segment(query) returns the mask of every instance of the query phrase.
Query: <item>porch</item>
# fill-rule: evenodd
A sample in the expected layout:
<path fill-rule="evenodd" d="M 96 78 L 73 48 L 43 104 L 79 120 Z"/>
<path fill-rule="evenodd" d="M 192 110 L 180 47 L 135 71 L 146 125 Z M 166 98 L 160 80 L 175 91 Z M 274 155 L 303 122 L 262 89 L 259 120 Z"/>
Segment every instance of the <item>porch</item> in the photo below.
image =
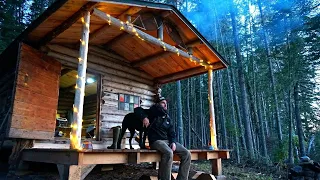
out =
<path fill-rule="evenodd" d="M 160 161 L 160 154 L 155 150 L 139 150 L 119 149 L 115 150 L 105 149 L 81 150 L 63 149 L 55 149 L 35 148 L 23 150 L 22 155 L 22 160 L 26 161 L 48 163 L 58 164 L 57 165 L 61 179 L 84 179 L 91 171 L 97 164 L 138 164 L 146 162 L 151 162 L 155 163 Z M 222 175 L 222 170 L 221 159 L 229 159 L 230 155 L 228 150 L 190 150 L 192 160 L 210 160 L 212 168 L 212 174 L 216 176 Z M 178 161 L 180 160 L 178 156 L 174 155 L 173 161 Z"/>

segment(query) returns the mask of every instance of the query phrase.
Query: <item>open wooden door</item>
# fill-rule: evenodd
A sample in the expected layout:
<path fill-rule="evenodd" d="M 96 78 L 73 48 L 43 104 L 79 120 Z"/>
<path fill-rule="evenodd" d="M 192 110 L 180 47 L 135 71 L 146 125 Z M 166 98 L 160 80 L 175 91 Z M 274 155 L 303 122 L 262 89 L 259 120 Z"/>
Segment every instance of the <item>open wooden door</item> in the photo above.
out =
<path fill-rule="evenodd" d="M 36 139 L 53 139 L 56 120 L 56 114 L 59 92 L 59 81 L 61 68 L 61 64 L 54 59 L 25 44 L 21 44 L 20 53 L 18 59 L 18 68 L 15 90 L 14 101 L 13 105 L 11 123 L 9 123 L 8 131 L 8 137 L 13 138 Z"/>

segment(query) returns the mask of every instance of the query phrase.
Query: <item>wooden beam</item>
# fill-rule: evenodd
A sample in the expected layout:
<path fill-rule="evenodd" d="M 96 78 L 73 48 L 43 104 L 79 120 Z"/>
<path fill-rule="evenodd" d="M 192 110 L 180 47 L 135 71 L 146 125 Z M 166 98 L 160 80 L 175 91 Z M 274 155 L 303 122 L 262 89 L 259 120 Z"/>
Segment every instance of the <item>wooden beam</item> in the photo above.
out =
<path fill-rule="evenodd" d="M 172 53 L 172 52 L 165 51 L 163 52 L 164 51 L 157 53 L 150 56 L 148 56 L 140 60 L 136 61 L 131 64 L 134 67 L 139 67 L 151 62 L 152 62 L 161 58 L 165 58 L 173 54 Z"/>
<path fill-rule="evenodd" d="M 86 77 L 87 63 L 88 49 L 89 39 L 90 17 L 90 13 L 88 10 L 84 15 L 81 40 L 79 53 L 78 72 L 77 76 L 75 94 L 73 113 L 73 117 L 72 128 L 70 136 L 70 148 L 73 149 L 81 149 L 81 138 L 82 128 L 83 110 L 84 98 Z"/>
<path fill-rule="evenodd" d="M 176 54 L 183 57 L 199 63 L 204 66 L 211 66 L 204 60 L 202 60 L 194 56 L 190 56 L 188 53 L 162 41 L 138 29 L 134 27 L 132 23 L 127 24 L 120 21 L 120 20 L 113 17 L 97 9 L 94 9 L 93 14 L 99 17 L 107 22 L 110 22 L 110 25 L 113 26 L 117 27 L 121 29 L 129 34 L 133 35 L 145 41 L 155 45 L 161 47 L 166 51 L 168 51 Z"/>
<path fill-rule="evenodd" d="M 156 81 L 158 81 L 158 83 L 162 84 L 178 80 L 193 76 L 200 74 L 201 74 L 207 71 L 204 67 L 196 67 L 194 68 L 182 71 L 172 74 L 171 74 L 156 78 Z M 222 69 L 224 67 L 223 63 L 219 62 L 213 64 L 211 64 L 213 70 L 214 69 Z"/>
<path fill-rule="evenodd" d="M 90 51 L 89 50 L 88 59 L 89 63 L 94 63 L 98 65 L 102 65 L 108 67 L 118 70 L 126 72 L 140 77 L 141 78 L 149 80 L 153 80 L 153 78 L 148 74 L 140 70 L 131 67 L 130 64 L 126 63 L 119 63 L 119 61 L 113 61 L 112 57 L 107 57 L 92 55 Z M 77 51 L 63 46 L 57 45 L 48 45 L 48 52 L 47 50 L 48 55 L 53 54 L 56 52 L 62 55 L 68 55 L 69 57 L 73 57 L 75 61 L 73 62 L 76 62 L 78 57 L 78 53 Z M 64 58 L 61 55 L 60 58 Z"/>
<path fill-rule="evenodd" d="M 106 49 L 111 49 L 112 47 L 112 45 L 119 43 L 117 42 L 121 42 L 121 41 L 126 39 L 132 37 L 132 35 L 127 33 L 121 33 L 121 34 L 117 36 L 103 45 L 103 47 L 108 48 Z"/>
<path fill-rule="evenodd" d="M 28 149 L 27 149 L 24 149 L 22 153 L 22 160 L 27 161 L 35 162 L 54 163 L 59 164 L 74 165 L 78 164 L 78 152 L 74 151 L 58 151 L 60 150 L 53 151 L 49 149 L 49 150 Z"/>
<path fill-rule="evenodd" d="M 215 150 L 216 150 L 218 149 L 217 145 L 216 132 L 215 117 L 214 110 L 213 93 L 213 73 L 211 68 L 208 72 L 208 86 L 209 100 L 209 104 L 210 122 L 209 126 L 210 128 L 210 147 Z"/>
<path fill-rule="evenodd" d="M 146 57 L 140 60 L 138 60 L 132 63 L 131 65 L 135 67 L 139 67 L 148 63 L 152 62 L 161 58 L 165 58 L 173 54 L 172 53 L 172 52 L 167 51 L 163 51 L 158 53 L 157 53 Z M 192 41 L 191 41 L 185 46 L 190 47 L 196 46 L 195 45 L 200 43 L 200 41 L 198 40 L 194 40 Z M 189 54 L 191 53 L 189 52 L 188 52 Z"/>
<path fill-rule="evenodd" d="M 60 34 L 66 30 L 70 27 L 82 17 L 86 11 L 88 11 L 92 10 L 97 3 L 98 2 L 88 2 L 88 3 L 81 7 L 78 11 L 65 21 L 57 27 L 48 33 L 39 41 L 38 46 L 39 47 L 40 47 L 46 44 L 52 40 Z"/>
<path fill-rule="evenodd" d="M 119 14 L 118 19 L 125 21 L 126 16 L 129 15 L 133 15 L 139 12 L 142 8 L 140 7 L 132 7 L 130 8 L 120 15 Z M 90 41 L 94 41 L 97 37 L 101 37 L 101 35 L 105 34 L 107 30 L 108 31 L 110 27 L 109 25 L 104 25 L 103 27 L 97 30 L 92 34 L 90 36 Z"/>

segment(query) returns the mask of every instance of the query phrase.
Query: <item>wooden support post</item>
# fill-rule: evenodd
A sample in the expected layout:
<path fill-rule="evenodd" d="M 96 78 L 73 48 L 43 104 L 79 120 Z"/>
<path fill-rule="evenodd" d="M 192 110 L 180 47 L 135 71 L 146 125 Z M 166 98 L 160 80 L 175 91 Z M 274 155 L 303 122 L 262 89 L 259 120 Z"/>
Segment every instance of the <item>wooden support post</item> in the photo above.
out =
<path fill-rule="evenodd" d="M 127 33 L 137 37 L 142 40 L 158 46 L 163 48 L 165 50 L 163 51 L 168 51 L 174 53 L 175 53 L 180 56 L 188 59 L 191 61 L 200 63 L 200 65 L 210 68 L 212 68 L 210 64 L 205 60 L 203 60 L 193 56 L 191 56 L 186 52 L 177 48 L 158 39 L 134 27 L 133 24 L 129 23 L 125 23 L 116 18 L 112 17 L 111 15 L 107 14 L 104 12 L 97 9 L 94 9 L 93 14 L 109 23 L 112 26 L 118 27 L 119 28 Z"/>
<path fill-rule="evenodd" d="M 158 39 L 162 40 L 163 42 L 163 24 L 161 21 L 161 26 L 158 28 L 157 33 Z"/>
<path fill-rule="evenodd" d="M 210 144 L 213 149 L 215 150 L 219 149 L 217 147 L 216 132 L 215 119 L 214 110 L 213 93 L 213 74 L 212 69 L 209 69 L 208 74 L 208 90 L 209 94 L 208 95 L 209 103 L 210 121 L 210 135 L 211 139 Z M 221 160 L 220 158 L 220 162 L 221 164 Z"/>
<path fill-rule="evenodd" d="M 216 176 L 222 175 L 222 167 L 221 158 L 217 158 L 219 159 L 213 159 L 211 160 L 212 166 L 212 174 Z"/>
<path fill-rule="evenodd" d="M 155 169 L 158 170 L 159 168 L 159 162 L 152 162 L 152 166 L 154 170 Z"/>
<path fill-rule="evenodd" d="M 82 125 L 83 109 L 84 97 L 85 89 L 86 75 L 87 63 L 88 47 L 89 35 L 90 17 L 90 13 L 88 10 L 84 15 L 83 19 L 82 20 L 83 24 L 82 35 L 80 42 L 79 60 L 78 67 L 78 72 L 76 84 L 75 97 L 74 102 L 72 130 L 70 137 L 70 145 L 71 149 L 81 149 L 81 137 Z"/>

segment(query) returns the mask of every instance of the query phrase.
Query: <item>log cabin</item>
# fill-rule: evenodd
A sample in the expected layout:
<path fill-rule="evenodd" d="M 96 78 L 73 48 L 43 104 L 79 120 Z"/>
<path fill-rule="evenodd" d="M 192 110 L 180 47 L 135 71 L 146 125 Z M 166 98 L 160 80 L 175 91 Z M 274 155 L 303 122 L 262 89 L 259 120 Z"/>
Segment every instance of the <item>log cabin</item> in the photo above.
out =
<path fill-rule="evenodd" d="M 112 144 L 112 127 L 121 125 L 123 117 L 137 107 L 149 108 L 153 104 L 156 97 L 160 95 L 162 85 L 208 72 L 209 103 L 211 139 L 209 143 L 213 150 L 191 150 L 192 160 L 206 159 L 212 161 L 212 174 L 221 175 L 221 158 L 229 159 L 229 151 L 217 148 L 213 105 L 212 72 L 218 70 L 227 68 L 228 63 L 174 6 L 140 1 L 122 0 L 57 0 L 21 34 L 14 40 L 0 56 L 0 125 L 0 138 L 2 146 L 5 139 L 15 141 L 15 151 L 20 152 L 21 160 L 57 164 L 62 179 L 83 179 L 93 168 L 97 164 L 108 164 L 154 162 L 158 162 L 161 158 L 155 150 L 110 150 L 106 148 Z M 84 141 L 91 141 L 93 149 L 83 148 Z M 128 140 L 123 138 L 123 148 L 128 147 Z"/>

